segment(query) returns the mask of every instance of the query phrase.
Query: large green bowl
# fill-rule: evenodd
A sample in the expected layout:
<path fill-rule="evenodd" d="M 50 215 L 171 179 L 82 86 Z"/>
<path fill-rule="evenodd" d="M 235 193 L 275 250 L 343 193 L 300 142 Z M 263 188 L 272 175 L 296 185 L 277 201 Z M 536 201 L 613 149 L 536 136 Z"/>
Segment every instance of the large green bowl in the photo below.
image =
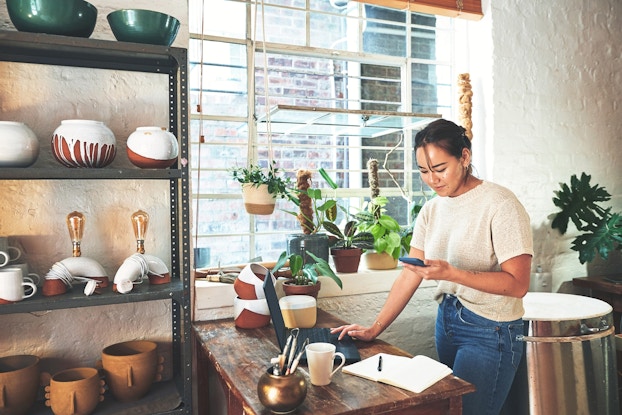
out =
<path fill-rule="evenodd" d="M 115 38 L 119 41 L 170 46 L 173 42 L 178 32 L 180 25 L 179 20 L 169 15 L 155 11 L 138 9 L 124 9 L 114 11 L 108 14 L 107 18 Z"/>
<path fill-rule="evenodd" d="M 6 0 L 10 20 L 18 31 L 52 34 L 88 38 L 93 32 L 96 23 L 97 13 L 97 8 L 84 0 Z"/>

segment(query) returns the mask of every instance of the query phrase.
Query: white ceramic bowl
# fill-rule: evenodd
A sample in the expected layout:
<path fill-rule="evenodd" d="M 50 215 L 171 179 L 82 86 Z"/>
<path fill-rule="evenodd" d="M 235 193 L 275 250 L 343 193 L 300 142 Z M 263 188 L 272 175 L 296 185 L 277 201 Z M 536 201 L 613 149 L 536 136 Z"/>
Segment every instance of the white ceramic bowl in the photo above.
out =
<path fill-rule="evenodd" d="M 33 131 L 23 123 L 19 122 L 5 121 L 0 121 L 0 167 L 27 167 L 33 164 L 38 157 L 40 149 L 39 141 Z"/>
<path fill-rule="evenodd" d="M 173 134 L 162 128 L 153 126 L 139 127 L 128 137 L 127 144 L 127 154 L 130 161 L 138 167 L 145 168 L 168 168 L 176 162 L 179 153 L 178 142 L 176 138 Z"/>

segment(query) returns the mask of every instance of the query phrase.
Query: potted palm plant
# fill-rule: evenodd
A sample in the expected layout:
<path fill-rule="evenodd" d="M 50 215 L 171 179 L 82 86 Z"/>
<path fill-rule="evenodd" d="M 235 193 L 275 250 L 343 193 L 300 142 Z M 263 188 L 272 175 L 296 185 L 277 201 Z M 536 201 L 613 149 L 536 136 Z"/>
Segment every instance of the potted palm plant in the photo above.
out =
<path fill-rule="evenodd" d="M 316 298 L 321 287 L 321 282 L 318 277 L 322 275 L 332 279 L 340 288 L 344 288 L 341 280 L 335 273 L 330 266 L 328 262 L 310 252 L 306 252 L 315 262 L 305 262 L 304 256 L 296 253 L 289 254 L 285 250 L 280 256 L 275 265 L 272 271 L 275 274 L 288 263 L 291 273 L 291 278 L 283 284 L 283 289 L 286 295 L 310 295 Z"/>
<path fill-rule="evenodd" d="M 333 258 L 335 266 L 337 272 L 350 273 L 357 272 L 360 262 L 361 256 L 364 250 L 373 249 L 374 245 L 374 236 L 369 232 L 358 230 L 358 222 L 355 220 L 350 220 L 345 225 L 343 231 L 333 222 L 328 221 L 324 221 L 323 227 L 336 238 L 330 249 L 330 253 Z"/>
<path fill-rule="evenodd" d="M 259 165 L 251 164 L 246 167 L 236 167 L 229 169 L 233 179 L 241 183 L 245 209 L 249 214 L 267 215 L 272 214 L 274 210 L 277 198 L 292 199 L 291 178 L 282 175 L 283 172 L 275 166 L 275 162 L 273 160 L 267 169 L 263 168 Z"/>

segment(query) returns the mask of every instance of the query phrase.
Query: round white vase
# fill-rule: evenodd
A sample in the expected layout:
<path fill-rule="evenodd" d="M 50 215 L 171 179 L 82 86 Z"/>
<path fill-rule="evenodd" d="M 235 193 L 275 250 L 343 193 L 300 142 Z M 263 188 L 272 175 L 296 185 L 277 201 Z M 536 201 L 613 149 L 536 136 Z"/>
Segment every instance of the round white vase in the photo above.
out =
<path fill-rule="evenodd" d="M 38 157 L 40 148 L 39 142 L 33 131 L 23 123 L 10 121 L 0 121 L 0 167 L 27 167 L 33 164 Z"/>
<path fill-rule="evenodd" d="M 55 158 L 62 164 L 68 167 L 78 167 L 99 168 L 107 166 L 114 160 L 116 153 L 116 140 L 114 134 L 103 122 L 90 120 L 63 120 L 60 125 L 54 132 L 52 140 L 52 151 Z"/>
<path fill-rule="evenodd" d="M 179 150 L 177 138 L 171 133 L 164 128 L 152 126 L 147 126 L 143 127 L 139 127 L 128 137 L 127 144 L 127 154 L 130 161 L 139 168 L 167 168 L 173 165 L 177 160 Z"/>

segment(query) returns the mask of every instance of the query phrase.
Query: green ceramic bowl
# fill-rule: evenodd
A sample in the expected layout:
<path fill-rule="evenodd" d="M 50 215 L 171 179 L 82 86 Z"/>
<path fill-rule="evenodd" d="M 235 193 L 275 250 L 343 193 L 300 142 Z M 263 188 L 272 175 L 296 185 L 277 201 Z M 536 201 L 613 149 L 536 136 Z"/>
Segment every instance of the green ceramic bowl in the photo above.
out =
<path fill-rule="evenodd" d="M 97 8 L 84 0 L 6 0 L 10 20 L 18 31 L 52 34 L 88 38 L 92 33 L 96 24 Z"/>
<path fill-rule="evenodd" d="M 119 41 L 170 46 L 173 42 L 178 32 L 180 25 L 179 20 L 166 14 L 150 10 L 134 9 L 125 9 L 112 12 L 106 16 L 115 38 Z"/>

